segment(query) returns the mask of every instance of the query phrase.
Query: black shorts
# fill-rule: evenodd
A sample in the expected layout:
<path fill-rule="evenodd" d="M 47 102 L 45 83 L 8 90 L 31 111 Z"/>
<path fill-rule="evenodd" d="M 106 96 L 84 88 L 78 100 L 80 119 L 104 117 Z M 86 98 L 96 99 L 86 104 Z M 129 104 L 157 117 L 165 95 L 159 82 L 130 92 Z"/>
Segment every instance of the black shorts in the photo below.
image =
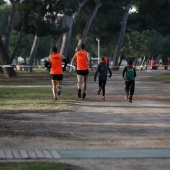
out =
<path fill-rule="evenodd" d="M 51 74 L 51 80 L 56 80 L 61 81 L 63 78 L 63 74 Z"/>
<path fill-rule="evenodd" d="M 79 75 L 86 76 L 89 74 L 89 70 L 77 70 L 77 74 Z"/>

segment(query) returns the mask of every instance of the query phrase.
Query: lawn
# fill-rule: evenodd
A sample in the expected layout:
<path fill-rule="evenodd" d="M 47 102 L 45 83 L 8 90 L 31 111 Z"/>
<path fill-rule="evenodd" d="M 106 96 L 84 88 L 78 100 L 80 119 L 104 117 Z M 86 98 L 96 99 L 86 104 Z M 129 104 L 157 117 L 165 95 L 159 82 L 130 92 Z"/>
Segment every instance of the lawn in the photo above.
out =
<path fill-rule="evenodd" d="M 44 70 L 37 70 L 39 69 L 35 70 L 31 73 L 23 72 L 17 72 L 17 77 L 7 78 L 4 77 L 3 74 L 0 74 L 0 100 L 1 106 L 0 104 L 1 113 L 26 112 L 54 112 L 52 111 L 71 109 L 71 103 L 76 100 L 76 94 L 77 90 L 76 87 L 76 83 L 69 85 L 69 79 L 71 80 L 74 78 L 76 81 L 76 74 L 74 73 L 64 73 L 64 77 L 67 77 L 68 82 L 64 80 L 63 85 L 62 94 L 59 96 L 57 101 L 53 100 L 53 97 L 51 89 L 51 82 L 49 72 L 48 72 Z"/>
<path fill-rule="evenodd" d="M 83 170 L 82 168 L 73 166 L 68 164 L 59 163 L 55 163 L 51 162 L 52 163 L 42 162 L 31 162 L 27 163 L 0 163 L 0 170 Z"/>
<path fill-rule="evenodd" d="M 170 82 L 170 73 L 168 73 L 161 75 L 150 78 L 154 81 L 157 81 Z"/>

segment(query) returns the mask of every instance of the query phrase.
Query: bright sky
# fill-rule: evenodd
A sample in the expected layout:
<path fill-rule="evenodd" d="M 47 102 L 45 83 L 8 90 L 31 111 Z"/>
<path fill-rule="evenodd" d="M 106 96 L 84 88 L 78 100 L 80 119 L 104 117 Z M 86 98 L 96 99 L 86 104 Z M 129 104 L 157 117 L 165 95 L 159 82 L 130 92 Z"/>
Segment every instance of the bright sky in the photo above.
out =
<path fill-rule="evenodd" d="M 3 0 L 6 1 L 8 3 L 10 3 L 10 0 Z"/>

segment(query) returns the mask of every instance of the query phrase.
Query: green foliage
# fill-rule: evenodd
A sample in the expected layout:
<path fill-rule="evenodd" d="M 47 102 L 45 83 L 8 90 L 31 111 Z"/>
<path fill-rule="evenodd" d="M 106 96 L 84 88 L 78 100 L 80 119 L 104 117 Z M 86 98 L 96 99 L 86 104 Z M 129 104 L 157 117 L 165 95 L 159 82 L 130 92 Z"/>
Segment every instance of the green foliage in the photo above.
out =
<path fill-rule="evenodd" d="M 3 0 L 0 0 L 0 6 L 4 5 L 5 4 L 7 3 Z"/>
<path fill-rule="evenodd" d="M 170 42 L 170 36 L 164 37 L 161 34 L 154 30 L 145 30 L 142 32 L 135 31 L 126 35 L 126 55 L 129 56 L 137 58 L 140 58 L 144 56 L 149 56 L 150 52 L 153 56 L 159 56 L 157 55 L 161 54 L 166 56 L 169 55 L 169 50 L 168 45 Z"/>
<path fill-rule="evenodd" d="M 170 26 L 170 12 L 169 14 L 170 1 L 166 0 L 162 1 L 158 0 L 122 0 L 118 1 L 108 0 L 102 0 L 102 5 L 99 9 L 93 21 L 86 39 L 86 45 L 87 49 L 91 54 L 91 56 L 97 56 L 98 48 L 96 38 L 101 37 L 100 46 L 100 50 L 101 56 L 106 55 L 113 56 L 117 44 L 124 12 L 124 7 L 129 3 L 133 3 L 137 8 L 136 13 L 131 13 L 129 16 L 127 28 L 127 35 L 124 43 L 125 49 L 125 55 L 139 58 L 149 54 L 157 55 L 159 54 L 166 55 L 170 54 L 169 46 L 170 42 L 169 34 Z M 51 37 L 56 36 L 57 40 L 62 33 L 68 31 L 68 28 L 61 29 L 63 19 L 57 20 L 57 27 L 52 22 L 55 18 L 57 13 L 64 13 L 71 16 L 75 11 L 77 9 L 79 0 L 72 1 L 68 0 L 57 1 L 55 0 L 27 0 L 17 5 L 18 13 L 15 22 L 17 25 L 15 23 L 15 32 L 13 30 L 10 47 L 11 54 L 18 39 L 18 33 L 21 29 L 22 24 L 24 25 L 25 37 L 22 42 L 17 55 L 25 57 L 29 56 L 33 41 L 33 36 L 30 34 L 37 34 L 41 37 L 37 55 L 38 59 L 46 57 L 49 53 L 51 41 Z M 75 52 L 75 48 L 82 34 L 83 30 L 90 15 L 91 14 L 95 4 L 93 0 L 92 1 L 88 0 L 87 2 L 81 11 L 73 26 L 71 41 L 68 51 L 68 56 L 72 57 Z M 11 5 L 7 4 L 1 5 L 2 0 L 0 0 L 0 35 L 5 35 L 6 28 L 9 15 L 10 15 Z"/>
<path fill-rule="evenodd" d="M 6 28 L 8 22 L 8 18 L 10 14 L 11 8 L 11 6 L 9 5 L 4 5 L 0 6 L 0 35 L 1 35 L 5 34 Z"/>
<path fill-rule="evenodd" d="M 140 0 L 137 6 L 138 12 L 134 15 L 132 15 L 129 19 L 133 21 L 133 24 L 137 26 L 138 25 L 137 29 L 140 30 L 149 29 L 153 29 L 165 36 L 166 35 L 170 33 L 170 15 L 169 11 L 170 7 L 170 1 L 168 0 L 161 1 L 159 0 Z M 132 17 L 135 16 L 135 18 Z"/>

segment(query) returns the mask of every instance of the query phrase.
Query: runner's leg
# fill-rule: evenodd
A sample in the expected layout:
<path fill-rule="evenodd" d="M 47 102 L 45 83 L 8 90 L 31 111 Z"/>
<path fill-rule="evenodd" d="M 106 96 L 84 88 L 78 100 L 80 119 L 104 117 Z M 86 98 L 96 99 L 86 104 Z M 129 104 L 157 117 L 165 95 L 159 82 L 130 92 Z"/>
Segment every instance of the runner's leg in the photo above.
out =
<path fill-rule="evenodd" d="M 51 80 L 52 84 L 52 92 L 55 100 L 56 98 L 56 80 Z"/>
<path fill-rule="evenodd" d="M 83 77 L 83 93 L 85 93 L 86 92 L 87 82 L 88 75 L 84 76 Z"/>
<path fill-rule="evenodd" d="M 82 75 L 78 75 L 77 73 L 77 88 L 80 89 L 81 89 L 82 77 Z"/>
<path fill-rule="evenodd" d="M 58 95 L 62 94 L 61 93 L 62 85 L 62 80 L 58 80 L 57 82 L 58 86 L 58 90 L 56 91 L 58 91 Z"/>
<path fill-rule="evenodd" d="M 81 87 L 82 79 L 82 75 L 78 75 L 77 73 L 77 83 L 78 93 L 78 97 L 81 98 Z"/>
<path fill-rule="evenodd" d="M 135 87 L 135 81 L 133 80 L 134 81 L 130 81 L 130 99 L 132 99 L 134 93 Z"/>
<path fill-rule="evenodd" d="M 105 90 L 106 80 L 103 80 L 102 83 L 102 85 L 103 97 L 105 97 Z"/>

